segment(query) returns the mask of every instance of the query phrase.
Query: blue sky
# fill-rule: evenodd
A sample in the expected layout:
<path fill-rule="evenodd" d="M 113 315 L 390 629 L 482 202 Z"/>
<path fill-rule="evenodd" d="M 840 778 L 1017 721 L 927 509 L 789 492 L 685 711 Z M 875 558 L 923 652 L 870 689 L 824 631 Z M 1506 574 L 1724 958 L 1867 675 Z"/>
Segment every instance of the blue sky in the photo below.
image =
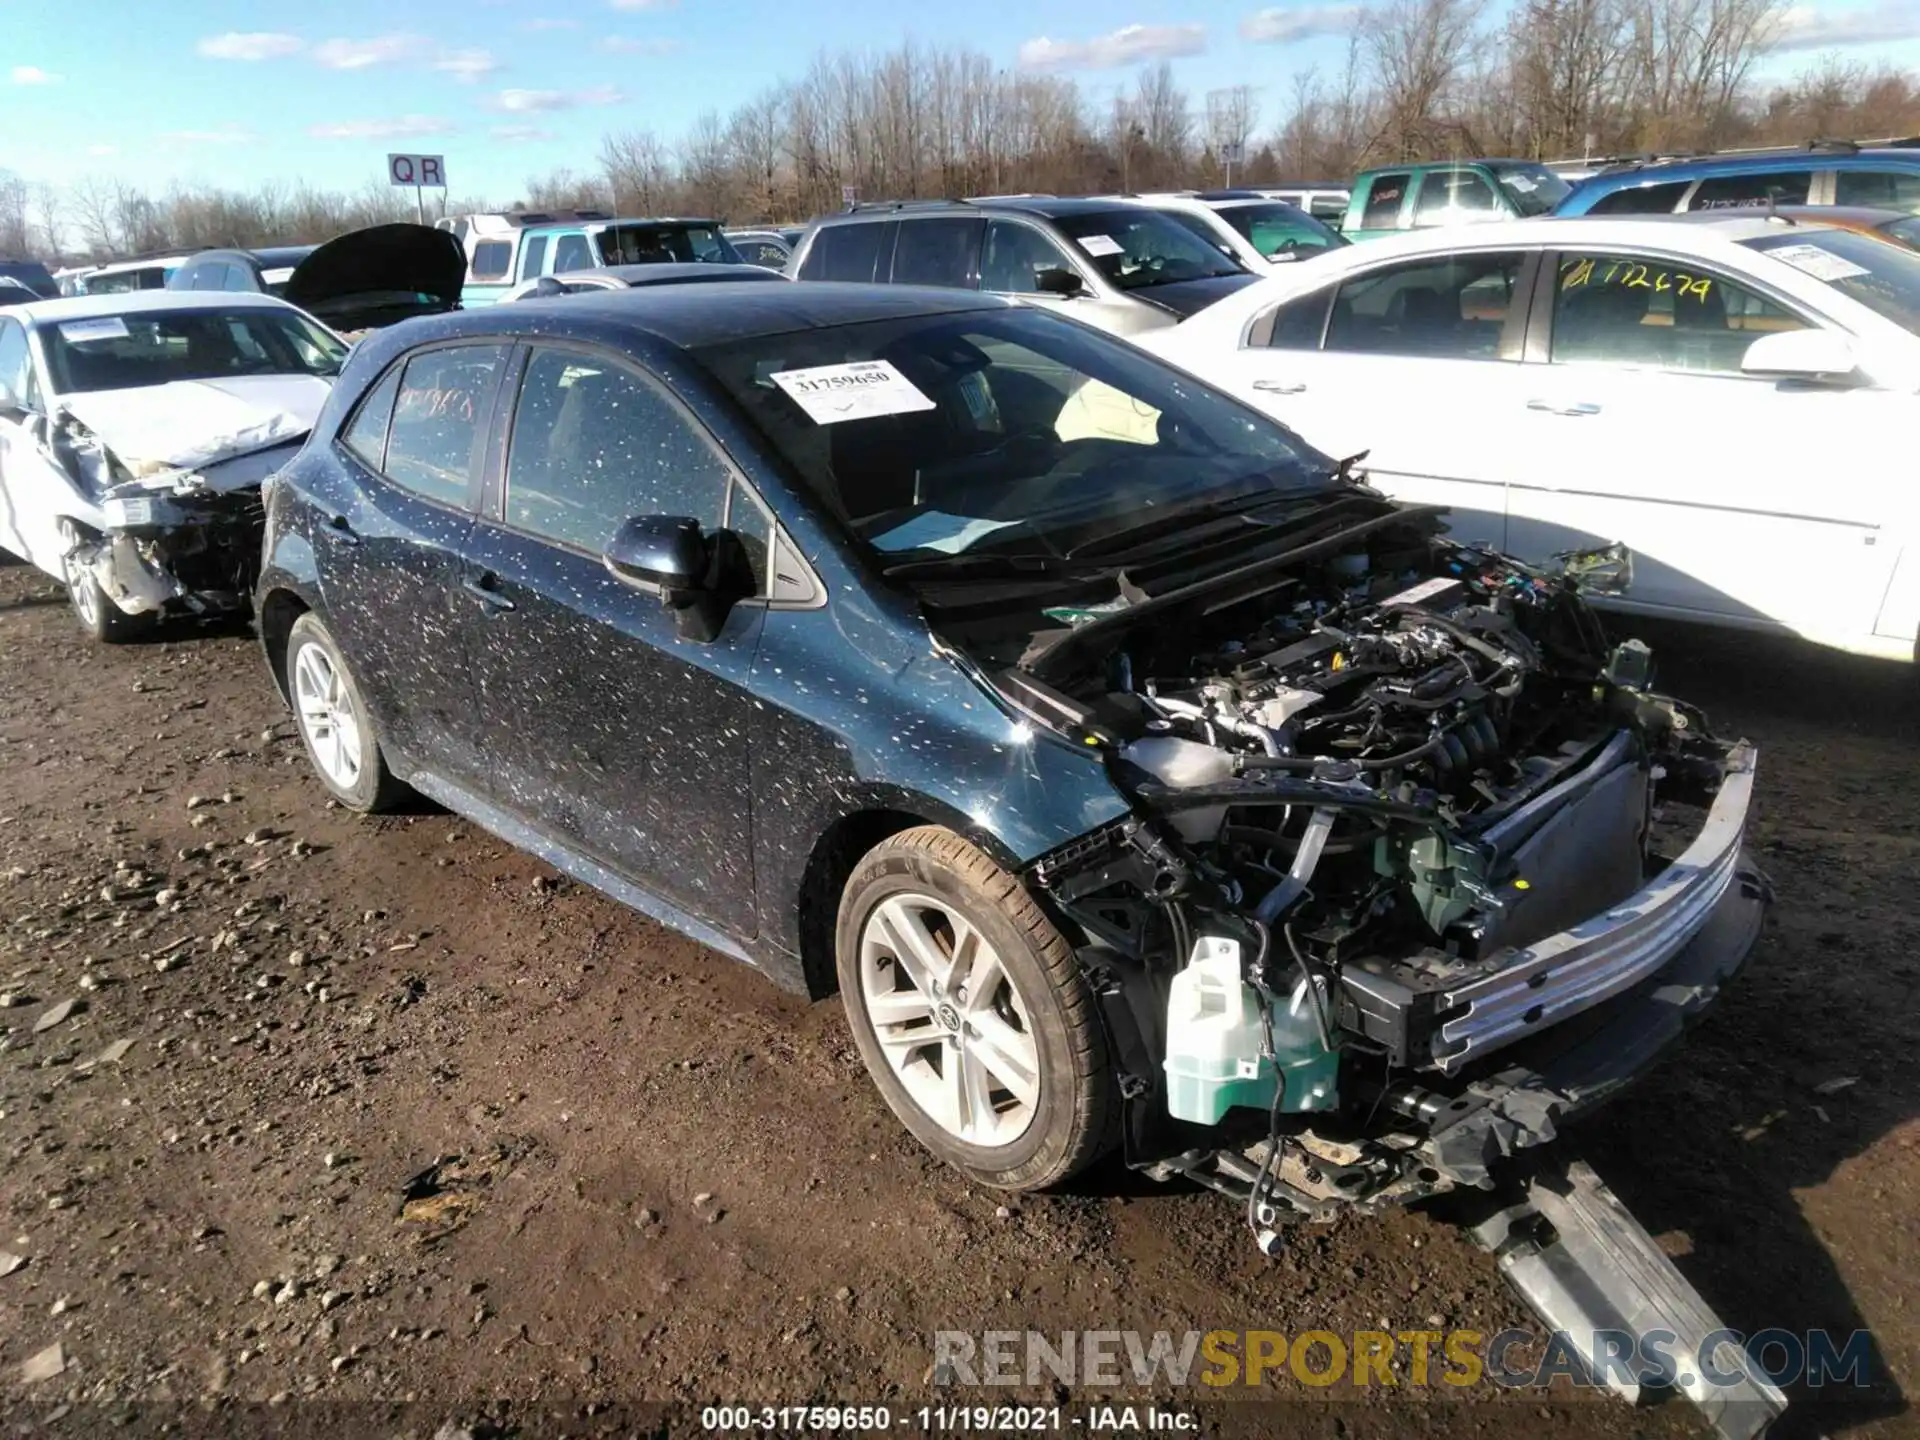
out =
<path fill-rule="evenodd" d="M 508 200 L 527 177 L 564 165 L 590 171 L 603 132 L 646 127 L 673 139 L 705 108 L 725 110 L 777 78 L 799 74 L 817 51 L 886 47 L 906 38 L 977 47 L 1003 63 L 1071 74 L 1095 97 L 1127 84 L 1139 65 L 1166 56 L 1191 92 L 1245 82 L 1259 87 L 1266 122 L 1285 106 L 1290 76 L 1309 65 L 1336 66 L 1356 5 L 1338 0 L 1263 6 L 1251 0 L 1133 0 L 1121 11 L 1107 0 L 923 0 L 878 7 L 835 0 L 345 0 L 315 6 L 287 0 L 0 0 L 0 164 L 30 179 L 61 182 L 87 175 L 123 176 L 160 189 L 173 180 L 249 187 L 271 178 L 345 189 L 381 179 L 388 150 L 444 153 L 454 193 Z M 1853 0 L 1796 7 L 1789 16 L 1794 45 L 1767 68 L 1789 68 L 1819 49 L 1904 64 L 1920 58 L 1920 0 Z"/>

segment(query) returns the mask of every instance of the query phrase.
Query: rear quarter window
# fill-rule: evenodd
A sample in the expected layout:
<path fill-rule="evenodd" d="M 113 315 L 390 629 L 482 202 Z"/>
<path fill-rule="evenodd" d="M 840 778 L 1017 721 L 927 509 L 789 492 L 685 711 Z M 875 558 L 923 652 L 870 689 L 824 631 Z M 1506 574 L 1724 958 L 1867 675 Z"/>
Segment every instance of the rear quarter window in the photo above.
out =
<path fill-rule="evenodd" d="M 471 277 L 476 281 L 499 281 L 507 278 L 512 256 L 512 245 L 505 241 L 484 241 L 475 246 L 470 264 Z"/>
<path fill-rule="evenodd" d="M 799 272 L 801 279 L 869 283 L 874 280 L 884 226 L 879 223 L 829 225 L 817 231 Z"/>

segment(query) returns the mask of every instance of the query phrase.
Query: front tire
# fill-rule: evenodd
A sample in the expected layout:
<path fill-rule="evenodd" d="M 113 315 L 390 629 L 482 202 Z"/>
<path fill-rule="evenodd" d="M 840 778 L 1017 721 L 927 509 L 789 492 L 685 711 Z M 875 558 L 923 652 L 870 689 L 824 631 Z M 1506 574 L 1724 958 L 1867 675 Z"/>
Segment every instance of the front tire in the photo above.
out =
<path fill-rule="evenodd" d="M 284 664 L 286 689 L 313 769 L 325 788 L 343 805 L 362 814 L 393 809 L 407 794 L 406 786 L 391 774 L 369 709 L 329 630 L 312 612 L 299 615 L 289 632 Z"/>
<path fill-rule="evenodd" d="M 934 1154 L 987 1186 L 1026 1191 L 1057 1184 L 1097 1159 L 1118 1135 L 1119 1097 L 1095 1004 L 1070 946 L 1020 882 L 967 840 L 941 827 L 909 829 L 880 844 L 859 863 L 843 890 L 836 935 L 840 989 L 853 1035 L 869 1073 L 899 1120 Z"/>
<path fill-rule="evenodd" d="M 131 614 L 123 611 L 109 598 L 89 571 L 78 569 L 63 560 L 62 568 L 71 608 L 82 629 L 96 642 L 106 644 L 126 643 L 151 630 L 157 617 L 150 612 Z M 64 557 L 89 539 L 72 520 L 61 520 L 59 529 Z"/>

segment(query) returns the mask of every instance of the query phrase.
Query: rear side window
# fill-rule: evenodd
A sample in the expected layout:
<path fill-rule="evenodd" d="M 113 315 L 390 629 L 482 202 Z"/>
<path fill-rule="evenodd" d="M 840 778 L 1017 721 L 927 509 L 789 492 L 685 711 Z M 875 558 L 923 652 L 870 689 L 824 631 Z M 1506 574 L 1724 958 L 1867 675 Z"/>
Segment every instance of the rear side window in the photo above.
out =
<path fill-rule="evenodd" d="M 1318 293 L 1294 300 L 1282 306 L 1275 312 L 1271 334 L 1267 342 L 1269 348 L 1293 350 L 1318 350 L 1321 345 L 1331 291 L 1323 290 Z"/>
<path fill-rule="evenodd" d="M 398 387 L 382 473 L 399 485 L 427 499 L 453 507 L 465 507 L 478 459 L 485 408 L 507 350 L 503 345 L 475 345 L 436 349 L 409 359 Z"/>
<path fill-rule="evenodd" d="M 1920 172 L 1849 170 L 1842 169 L 1835 174 L 1835 204 L 1843 206 L 1861 206 L 1901 210 L 1920 215 Z"/>
<path fill-rule="evenodd" d="M 1388 173 L 1375 176 L 1372 180 L 1362 217 L 1362 228 L 1375 229 L 1396 228 L 1401 207 L 1410 178 L 1409 173 Z"/>
<path fill-rule="evenodd" d="M 1596 215 L 1615 214 L 1674 214 L 1690 185 L 1689 180 L 1618 189 L 1601 197 L 1589 208 L 1588 213 Z"/>
<path fill-rule="evenodd" d="M 485 241 L 475 245 L 470 264 L 473 280 L 482 282 L 503 280 L 507 278 L 512 256 L 512 247 L 508 241 Z"/>
<path fill-rule="evenodd" d="M 870 282 L 874 281 L 884 225 L 876 223 L 825 226 L 816 232 L 800 271 L 800 277 L 808 280 Z"/>
<path fill-rule="evenodd" d="M 1518 251 L 1411 261 L 1355 278 L 1340 286 L 1329 320 L 1325 349 L 1335 351 L 1456 359 L 1499 359 L 1500 341 L 1523 260 Z"/>
<path fill-rule="evenodd" d="M 586 237 L 581 233 L 562 234 L 556 239 L 552 272 L 558 274 L 574 270 L 591 268 L 594 263 Z"/>
<path fill-rule="evenodd" d="M 400 366 L 391 368 L 362 402 L 358 411 L 341 436 L 341 443 L 368 467 L 376 471 L 383 469 L 388 430 L 400 381 Z"/>
<path fill-rule="evenodd" d="M 975 267 L 983 225 L 980 220 L 967 218 L 932 218 L 902 222 L 896 239 L 892 269 L 892 282 L 951 288 L 973 288 Z"/>
<path fill-rule="evenodd" d="M 541 274 L 549 238 L 545 235 L 526 236 L 523 243 L 523 255 L 520 272 L 521 279 L 533 278 Z"/>
<path fill-rule="evenodd" d="M 505 519 L 515 528 L 597 555 L 627 519 L 645 515 L 690 516 L 710 532 L 722 524 L 730 473 L 704 435 L 653 385 L 613 362 L 568 350 L 537 350 L 528 364 L 516 411 L 508 463 Z"/>
<path fill-rule="evenodd" d="M 1432 171 L 1425 174 L 1421 182 L 1413 222 L 1416 227 L 1448 224 L 1498 212 L 1500 208 L 1492 186 L 1482 175 L 1470 170 Z"/>
<path fill-rule="evenodd" d="M 1770 199 L 1778 204 L 1806 204 L 1810 198 L 1813 176 L 1811 171 L 1745 174 L 1715 177 L 1701 181 L 1688 206 L 1693 211 L 1764 206 Z"/>

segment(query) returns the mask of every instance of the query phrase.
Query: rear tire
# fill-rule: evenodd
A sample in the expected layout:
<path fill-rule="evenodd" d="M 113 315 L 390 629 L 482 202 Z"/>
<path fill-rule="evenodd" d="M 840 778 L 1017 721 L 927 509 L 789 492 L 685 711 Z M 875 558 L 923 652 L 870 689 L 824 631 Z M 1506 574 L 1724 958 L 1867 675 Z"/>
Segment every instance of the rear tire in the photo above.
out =
<path fill-rule="evenodd" d="M 289 631 L 285 657 L 285 689 L 316 776 L 331 795 L 347 808 L 366 814 L 393 809 L 409 794 L 408 788 L 392 775 L 364 697 L 328 629 L 314 613 L 300 614 Z"/>
<path fill-rule="evenodd" d="M 1101 1021 L 1072 949 L 1021 883 L 970 842 L 944 828 L 929 826 L 902 831 L 875 848 L 856 866 L 843 891 L 836 936 L 840 989 L 854 1038 L 870 1075 L 899 1119 L 934 1154 L 985 1185 L 1016 1190 L 1040 1189 L 1064 1180 L 1100 1157 L 1117 1139 L 1120 1104 Z"/>
<path fill-rule="evenodd" d="M 64 578 L 72 611 L 83 630 L 97 643 L 122 644 L 137 638 L 154 628 L 158 617 L 150 611 L 132 615 L 123 611 L 109 598 L 90 572 L 78 571 L 63 561 Z M 89 539 L 72 520 L 62 520 L 59 525 L 64 555 Z"/>

